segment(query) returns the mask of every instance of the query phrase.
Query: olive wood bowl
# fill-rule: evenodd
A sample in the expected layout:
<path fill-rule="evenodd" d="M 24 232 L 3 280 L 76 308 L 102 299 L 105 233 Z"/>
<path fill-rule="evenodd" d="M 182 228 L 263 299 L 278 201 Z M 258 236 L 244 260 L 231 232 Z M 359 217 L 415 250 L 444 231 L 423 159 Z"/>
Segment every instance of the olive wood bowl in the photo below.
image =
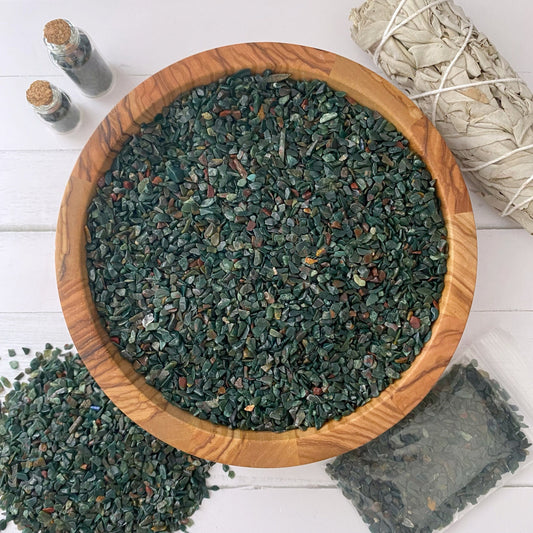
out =
<path fill-rule="evenodd" d="M 66 187 L 59 215 L 56 240 L 56 271 L 59 294 L 66 322 L 80 356 L 94 378 L 115 405 L 145 430 L 174 447 L 203 458 L 221 463 L 253 467 L 282 467 L 304 464 L 332 457 L 356 448 L 376 437 L 400 420 L 423 399 L 446 367 L 456 348 L 466 324 L 474 292 L 477 254 L 475 225 L 468 193 L 458 166 L 442 138 L 416 105 L 384 79 L 358 64 L 329 52 L 302 46 L 277 43 L 247 43 L 209 50 L 176 62 L 148 78 L 120 101 L 95 130 L 79 156 Z M 432 336 L 408 370 L 377 397 L 341 420 L 328 422 L 321 429 L 291 430 L 279 433 L 262 431 L 234 430 L 202 420 L 171 404 L 123 359 L 101 324 L 89 289 L 85 250 L 87 209 L 95 193 L 98 179 L 109 169 L 114 158 L 128 138 L 182 93 L 245 68 L 257 73 L 269 69 L 276 72 L 290 72 L 295 79 L 322 79 L 334 89 L 343 91 L 360 103 L 381 113 L 409 140 L 411 148 L 421 156 L 435 180 L 448 233 L 449 253 L 444 291 L 439 303 L 440 314 L 432 328 Z"/>

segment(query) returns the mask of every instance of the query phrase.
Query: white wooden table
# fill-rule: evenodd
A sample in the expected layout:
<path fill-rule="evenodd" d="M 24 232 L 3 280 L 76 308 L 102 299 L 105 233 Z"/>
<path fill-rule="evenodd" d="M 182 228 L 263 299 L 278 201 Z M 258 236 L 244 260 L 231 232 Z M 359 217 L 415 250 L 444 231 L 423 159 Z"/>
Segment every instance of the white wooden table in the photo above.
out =
<path fill-rule="evenodd" d="M 57 296 L 53 261 L 55 224 L 63 189 L 78 153 L 97 124 L 120 98 L 150 74 L 171 63 L 199 51 L 226 44 L 250 41 L 282 41 L 308 45 L 333 51 L 375 69 L 368 58 L 350 39 L 348 17 L 349 9 L 363 0 L 228 0 L 224 1 L 130 0 L 75 2 L 64 0 L 0 0 L 0 356 L 0 373 L 11 377 L 17 373 L 8 366 L 7 348 L 26 346 L 40 350 L 46 341 L 62 345 L 69 339 Z M 362 533 L 368 531 L 358 515 L 324 472 L 324 462 L 303 467 L 267 470 L 236 468 L 236 479 L 230 480 L 217 465 L 211 479 L 221 487 L 195 516 L 191 533 L 271 533 L 318 533 L 326 530 L 338 533 Z M 533 237 L 508 220 L 502 219 L 478 197 L 473 196 L 479 243 L 478 281 L 473 309 L 464 336 L 463 346 L 493 327 L 502 327 L 514 335 L 525 357 L 533 360 Z M 117 72 L 117 83 L 110 94 L 95 100 L 86 99 L 48 60 L 41 38 L 43 23 L 62 16 L 87 31 Z M 533 6 L 532 0 L 461 0 L 466 11 L 533 88 L 533 67 L 531 63 Z M 487 499 L 451 529 L 449 533 L 530 533 L 533 529 L 533 468 L 515 477 L 509 485 Z M 25 90 L 34 79 L 46 79 L 67 91 L 83 110 L 83 125 L 74 134 L 58 136 L 35 117 L 25 101 Z"/>

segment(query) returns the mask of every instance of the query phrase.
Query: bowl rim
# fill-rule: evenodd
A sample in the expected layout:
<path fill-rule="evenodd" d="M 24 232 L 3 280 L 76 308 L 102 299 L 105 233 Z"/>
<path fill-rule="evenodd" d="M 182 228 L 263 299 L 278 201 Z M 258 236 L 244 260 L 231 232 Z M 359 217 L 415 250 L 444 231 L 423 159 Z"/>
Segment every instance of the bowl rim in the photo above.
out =
<path fill-rule="evenodd" d="M 332 457 L 351 450 L 371 440 L 395 424 L 420 402 L 443 372 L 454 353 L 466 324 L 474 293 L 477 259 L 476 231 L 469 196 L 459 168 L 441 136 L 417 106 L 387 81 L 368 69 L 337 54 L 301 45 L 269 42 L 230 45 L 205 51 L 183 59 L 163 69 L 144 81 L 118 102 L 96 129 L 81 152 L 66 187 L 59 214 L 56 237 L 56 277 L 63 313 L 73 341 L 83 361 L 98 384 L 118 408 L 152 435 L 183 451 L 216 462 L 248 467 L 275 467 L 300 465 Z M 149 385 L 120 354 L 101 324 L 89 289 L 85 254 L 87 209 L 96 189 L 98 179 L 103 175 L 126 140 L 180 94 L 200 85 L 206 84 L 245 68 L 259 73 L 267 69 L 277 72 L 290 72 L 295 79 L 320 79 L 366 106 L 379 112 L 409 139 L 411 148 L 424 160 L 435 181 L 448 233 L 449 255 L 444 290 L 439 303 L 441 312 L 432 327 L 432 336 L 408 370 L 378 396 L 342 419 L 329 421 L 321 429 L 291 430 L 280 433 L 266 431 L 234 430 L 202 420 L 164 400 L 161 393 Z"/>

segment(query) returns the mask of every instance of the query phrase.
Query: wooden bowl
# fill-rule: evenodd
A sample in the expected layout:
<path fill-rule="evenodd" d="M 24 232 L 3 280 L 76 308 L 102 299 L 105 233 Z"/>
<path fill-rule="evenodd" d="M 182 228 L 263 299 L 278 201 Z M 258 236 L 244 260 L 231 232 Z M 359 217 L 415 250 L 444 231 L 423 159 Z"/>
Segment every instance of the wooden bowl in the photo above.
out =
<path fill-rule="evenodd" d="M 468 193 L 456 162 L 441 137 L 416 105 L 384 79 L 358 64 L 329 52 L 302 46 L 274 43 L 249 43 L 214 49 L 189 57 L 166 68 L 147 79 L 120 101 L 97 128 L 80 154 L 67 185 L 59 216 L 56 241 L 56 265 L 58 288 L 64 315 L 74 343 L 89 371 L 111 400 L 129 417 L 154 436 L 181 450 L 219 463 L 255 467 L 278 467 L 300 465 L 332 457 L 353 449 L 376 437 L 396 423 L 421 401 L 439 377 L 453 355 L 465 327 L 473 296 L 476 272 L 476 239 L 474 219 Z M 432 337 L 402 377 L 365 405 L 339 421 L 329 421 L 321 429 L 291 430 L 281 433 L 234 430 L 199 419 L 164 400 L 160 392 L 145 383 L 144 377 L 134 371 L 130 363 L 123 359 L 101 324 L 89 289 L 85 250 L 87 209 L 95 193 L 98 178 L 103 175 L 126 140 L 180 94 L 197 86 L 209 83 L 244 68 L 259 72 L 269 69 L 279 72 L 289 72 L 297 79 L 321 79 L 337 90 L 342 90 L 360 103 L 379 112 L 396 126 L 410 142 L 410 146 L 422 157 L 435 180 L 448 233 L 449 255 L 445 286 L 440 302 L 440 315 L 432 329 Z"/>

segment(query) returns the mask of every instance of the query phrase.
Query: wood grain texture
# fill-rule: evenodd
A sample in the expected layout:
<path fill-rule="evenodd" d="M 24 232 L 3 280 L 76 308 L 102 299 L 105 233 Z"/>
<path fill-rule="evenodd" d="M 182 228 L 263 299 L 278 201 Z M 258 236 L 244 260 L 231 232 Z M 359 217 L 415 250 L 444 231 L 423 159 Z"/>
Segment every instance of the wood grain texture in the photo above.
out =
<path fill-rule="evenodd" d="M 175 63 L 146 80 L 119 102 L 92 135 L 76 163 L 65 192 L 59 218 L 56 242 L 56 272 L 61 303 L 69 330 L 79 352 L 91 373 L 113 402 L 137 423 L 157 437 L 182 450 L 218 462 L 244 466 L 277 467 L 309 463 L 337 455 L 361 445 L 385 431 L 417 405 L 441 374 L 455 350 L 465 326 L 473 296 L 476 272 L 476 241 L 474 220 L 467 191 L 456 163 L 440 136 L 416 106 L 390 84 L 364 67 L 331 53 L 306 47 L 276 43 L 250 43 L 210 50 Z M 449 234 L 450 253 L 444 291 L 440 303 L 440 315 L 433 327 L 433 335 L 409 370 L 378 397 L 340 421 L 331 421 L 320 429 L 296 430 L 279 433 L 232 430 L 200 420 L 170 404 L 122 359 L 101 325 L 88 287 L 85 263 L 85 225 L 87 208 L 94 194 L 98 178 L 106 171 L 125 140 L 180 94 L 196 86 L 211 82 L 243 68 L 251 68 L 255 73 L 270 69 L 280 72 L 289 72 L 297 79 L 321 78 L 335 89 L 346 91 L 349 96 L 382 113 L 409 139 L 412 147 L 426 162 L 435 180 Z"/>

